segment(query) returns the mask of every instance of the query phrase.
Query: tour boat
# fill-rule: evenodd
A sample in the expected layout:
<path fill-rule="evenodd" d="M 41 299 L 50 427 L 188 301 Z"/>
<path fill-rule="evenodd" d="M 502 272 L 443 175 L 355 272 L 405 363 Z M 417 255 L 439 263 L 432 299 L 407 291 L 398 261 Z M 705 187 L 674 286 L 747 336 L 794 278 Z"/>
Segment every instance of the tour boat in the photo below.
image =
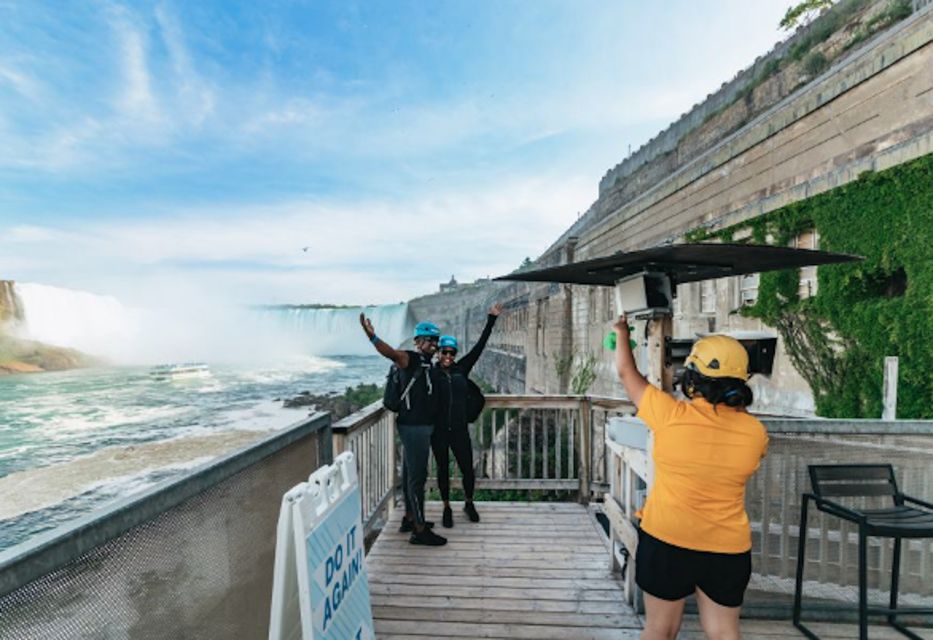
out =
<path fill-rule="evenodd" d="M 207 364 L 203 363 L 182 363 L 180 364 L 167 364 L 154 367 L 150 370 L 150 377 L 155 380 L 174 380 L 210 377 L 210 372 Z"/>

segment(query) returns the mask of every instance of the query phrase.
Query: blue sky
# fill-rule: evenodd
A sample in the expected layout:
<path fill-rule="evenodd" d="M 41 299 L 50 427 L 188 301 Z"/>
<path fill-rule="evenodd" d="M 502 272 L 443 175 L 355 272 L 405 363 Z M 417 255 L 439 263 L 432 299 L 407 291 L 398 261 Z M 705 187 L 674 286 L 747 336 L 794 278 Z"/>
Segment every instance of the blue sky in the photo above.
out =
<path fill-rule="evenodd" d="M 248 303 L 302 302 L 389 303 L 429 292 L 452 274 L 463 281 L 508 272 L 527 256 L 536 257 L 596 199 L 599 179 L 606 171 L 783 37 L 776 27 L 789 1 L 621 2 L 591 1 L 355 2 L 45 2 L 0 0 L 0 229 L 0 277 L 110 294 L 136 304 L 177 291 Z"/>

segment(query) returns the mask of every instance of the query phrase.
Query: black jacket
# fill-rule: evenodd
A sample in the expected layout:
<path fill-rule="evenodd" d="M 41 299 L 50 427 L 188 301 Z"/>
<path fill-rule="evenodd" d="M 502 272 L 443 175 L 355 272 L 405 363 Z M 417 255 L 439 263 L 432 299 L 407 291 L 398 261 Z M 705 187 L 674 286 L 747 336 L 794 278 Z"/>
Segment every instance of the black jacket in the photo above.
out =
<path fill-rule="evenodd" d="M 409 364 L 406 370 L 409 380 L 415 376 L 419 376 L 410 389 L 408 399 L 410 403 L 403 402 L 397 420 L 398 425 L 421 425 L 428 426 L 435 423 L 438 404 L 438 391 L 434 386 L 434 380 L 429 357 L 416 351 L 407 351 L 409 358 Z M 422 371 L 423 365 L 427 365 Z"/>
<path fill-rule="evenodd" d="M 459 360 L 446 369 L 435 363 L 432 372 L 438 404 L 434 431 L 467 430 L 466 411 L 467 379 L 482 352 L 489 338 L 497 317 L 490 314 L 479 340 L 471 350 Z"/>

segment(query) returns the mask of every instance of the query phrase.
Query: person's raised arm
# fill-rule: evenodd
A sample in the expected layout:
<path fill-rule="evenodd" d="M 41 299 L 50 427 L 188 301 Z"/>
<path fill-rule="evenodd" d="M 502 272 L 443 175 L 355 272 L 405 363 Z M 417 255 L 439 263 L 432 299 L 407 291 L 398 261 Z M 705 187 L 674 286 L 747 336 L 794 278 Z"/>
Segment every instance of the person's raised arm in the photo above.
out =
<path fill-rule="evenodd" d="M 403 350 L 397 350 L 387 343 L 377 337 L 371 321 L 362 312 L 360 315 L 360 323 L 369 340 L 380 354 L 394 362 L 400 369 L 407 369 L 409 362 L 409 357 L 407 352 Z"/>
<path fill-rule="evenodd" d="M 629 398 L 638 407 L 649 383 L 638 371 L 634 359 L 630 343 L 630 335 L 627 318 L 623 313 L 613 326 L 616 336 L 616 366 L 617 372 Z"/>
<path fill-rule="evenodd" d="M 502 309 L 501 304 L 495 303 L 489 310 L 487 317 L 487 322 L 479 339 L 470 351 L 457 362 L 457 365 L 468 374 L 475 364 L 482 352 L 490 336 L 494 325 Z"/>
<path fill-rule="evenodd" d="M 497 302 L 489 308 L 489 315 L 486 316 L 486 325 L 472 349 L 464 356 L 457 361 L 457 366 L 464 371 L 464 373 L 469 374 L 481 354 L 486 347 L 486 343 L 492 333 L 492 328 L 496 321 L 502 311 L 502 305 Z"/>

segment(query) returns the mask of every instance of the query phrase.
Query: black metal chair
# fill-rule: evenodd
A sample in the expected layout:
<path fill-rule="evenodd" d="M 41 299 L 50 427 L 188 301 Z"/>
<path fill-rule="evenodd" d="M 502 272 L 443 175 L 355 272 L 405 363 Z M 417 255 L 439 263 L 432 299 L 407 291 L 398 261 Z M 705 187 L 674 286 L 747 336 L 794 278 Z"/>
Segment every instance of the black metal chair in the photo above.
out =
<path fill-rule="evenodd" d="M 905 538 L 933 538 L 933 504 L 905 495 L 898 490 L 893 468 L 890 464 L 854 464 L 850 465 L 812 465 L 808 467 L 813 493 L 804 493 L 802 498 L 793 617 L 793 624 L 810 639 L 820 639 L 801 622 L 801 604 L 807 532 L 808 503 L 812 500 L 821 512 L 858 524 L 858 619 L 860 640 L 868 640 L 868 615 L 885 615 L 889 624 L 904 635 L 915 640 L 924 640 L 896 620 L 899 615 L 933 615 L 933 608 L 897 607 L 901 550 L 901 540 Z M 892 575 L 889 608 L 868 607 L 867 598 L 867 540 L 868 536 L 894 538 Z M 861 497 L 865 496 L 893 497 L 893 506 L 886 508 L 856 510 L 829 499 L 833 497 Z"/>

